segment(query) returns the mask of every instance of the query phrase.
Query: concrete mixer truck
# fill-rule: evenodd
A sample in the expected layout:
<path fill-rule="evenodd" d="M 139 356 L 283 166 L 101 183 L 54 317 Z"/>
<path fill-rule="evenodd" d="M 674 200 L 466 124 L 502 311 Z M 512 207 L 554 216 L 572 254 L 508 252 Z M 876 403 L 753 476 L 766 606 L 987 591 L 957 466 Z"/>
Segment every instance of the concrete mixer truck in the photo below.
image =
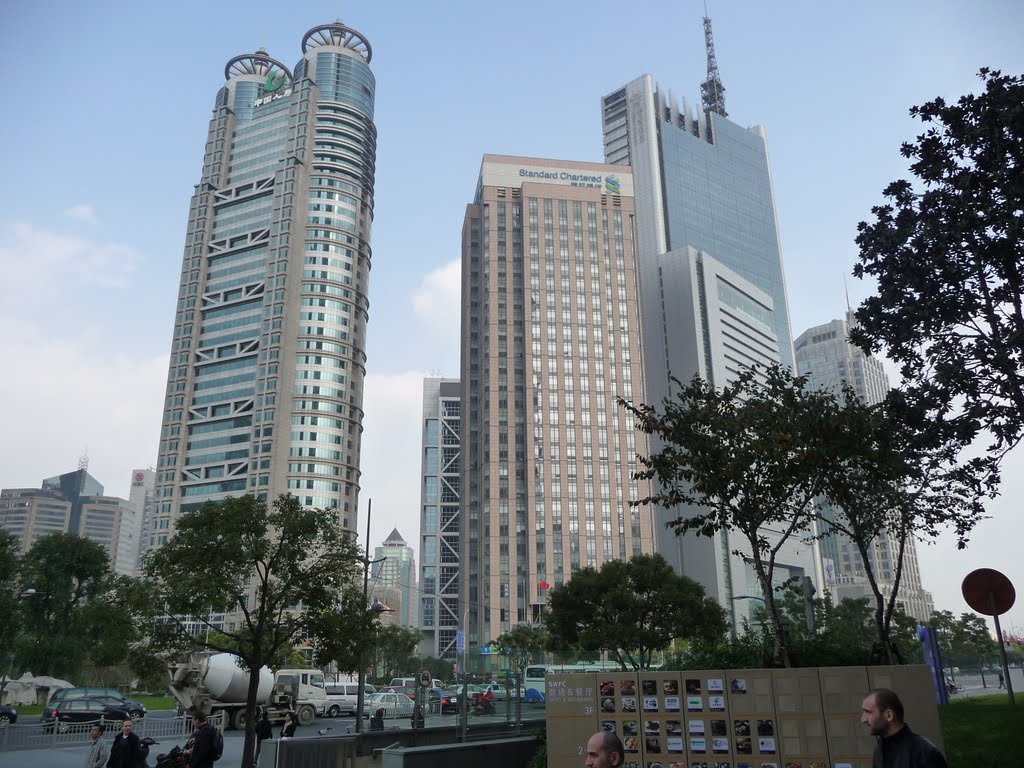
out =
<path fill-rule="evenodd" d="M 184 712 L 201 710 L 209 715 L 224 711 L 226 727 L 241 729 L 245 727 L 246 707 L 250 673 L 239 665 L 237 656 L 226 653 L 196 652 L 183 657 L 169 667 L 171 692 Z M 327 702 L 324 676 L 319 670 L 301 669 L 281 669 L 274 672 L 264 666 L 259 673 L 257 705 L 267 710 L 271 722 L 282 722 L 286 712 L 293 711 L 299 725 L 309 725 L 315 716 L 324 714 Z"/>

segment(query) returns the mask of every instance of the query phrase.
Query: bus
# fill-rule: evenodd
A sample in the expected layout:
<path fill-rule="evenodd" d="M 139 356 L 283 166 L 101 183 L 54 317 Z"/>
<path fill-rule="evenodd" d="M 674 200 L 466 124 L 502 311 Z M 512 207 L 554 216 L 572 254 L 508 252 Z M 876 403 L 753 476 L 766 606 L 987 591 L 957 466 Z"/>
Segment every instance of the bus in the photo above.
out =
<path fill-rule="evenodd" d="M 524 678 L 525 700 L 529 701 L 531 697 L 531 688 L 542 696 L 546 695 L 545 676 L 549 674 L 562 674 L 592 672 L 618 672 L 623 671 L 618 663 L 610 661 L 592 661 L 594 662 L 556 663 L 527 666 Z"/>

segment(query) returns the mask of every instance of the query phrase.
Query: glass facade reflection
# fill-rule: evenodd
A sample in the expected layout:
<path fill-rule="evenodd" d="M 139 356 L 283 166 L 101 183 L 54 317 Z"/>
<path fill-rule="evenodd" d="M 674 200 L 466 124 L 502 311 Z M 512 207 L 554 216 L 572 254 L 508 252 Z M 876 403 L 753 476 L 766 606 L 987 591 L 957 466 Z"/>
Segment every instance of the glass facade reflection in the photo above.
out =
<path fill-rule="evenodd" d="M 191 201 L 168 378 L 156 482 L 156 507 L 146 535 L 148 547 L 159 546 L 171 536 L 177 516 L 208 501 L 251 492 L 269 501 L 288 491 L 305 505 L 337 509 L 339 526 L 354 529 L 358 500 L 365 328 L 368 317 L 368 282 L 376 145 L 370 46 L 360 34 L 339 23 L 312 28 L 302 40 L 303 58 L 293 72 L 263 51 L 233 57 L 225 67 L 226 84 L 218 91 L 206 145 L 201 178 Z"/>

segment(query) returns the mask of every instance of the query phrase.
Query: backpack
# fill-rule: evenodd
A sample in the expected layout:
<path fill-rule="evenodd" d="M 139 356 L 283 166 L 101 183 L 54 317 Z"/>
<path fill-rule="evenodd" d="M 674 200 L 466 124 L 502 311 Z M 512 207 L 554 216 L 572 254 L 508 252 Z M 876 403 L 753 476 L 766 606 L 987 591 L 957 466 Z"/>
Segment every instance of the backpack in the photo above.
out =
<path fill-rule="evenodd" d="M 216 761 L 220 760 L 223 754 L 224 744 L 223 732 L 221 730 L 214 728 L 213 745 L 213 760 Z"/>

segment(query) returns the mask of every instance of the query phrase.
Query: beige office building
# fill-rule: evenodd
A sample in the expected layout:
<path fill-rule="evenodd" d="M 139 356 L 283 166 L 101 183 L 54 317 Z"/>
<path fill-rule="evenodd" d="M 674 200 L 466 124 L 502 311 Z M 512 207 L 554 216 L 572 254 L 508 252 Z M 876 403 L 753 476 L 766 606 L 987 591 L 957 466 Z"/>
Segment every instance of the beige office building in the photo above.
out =
<path fill-rule="evenodd" d="M 463 610 L 467 611 L 469 653 L 520 623 L 540 622 L 549 588 L 566 582 L 577 569 L 652 551 L 651 511 L 628 503 L 647 494 L 634 478 L 638 454 L 647 453 L 647 442 L 615 398 L 645 402 L 635 268 L 633 183 L 629 167 L 556 160 L 484 155 L 474 203 L 468 205 L 463 228 L 462 279 L 462 486 L 464 534 L 462 538 Z"/>

